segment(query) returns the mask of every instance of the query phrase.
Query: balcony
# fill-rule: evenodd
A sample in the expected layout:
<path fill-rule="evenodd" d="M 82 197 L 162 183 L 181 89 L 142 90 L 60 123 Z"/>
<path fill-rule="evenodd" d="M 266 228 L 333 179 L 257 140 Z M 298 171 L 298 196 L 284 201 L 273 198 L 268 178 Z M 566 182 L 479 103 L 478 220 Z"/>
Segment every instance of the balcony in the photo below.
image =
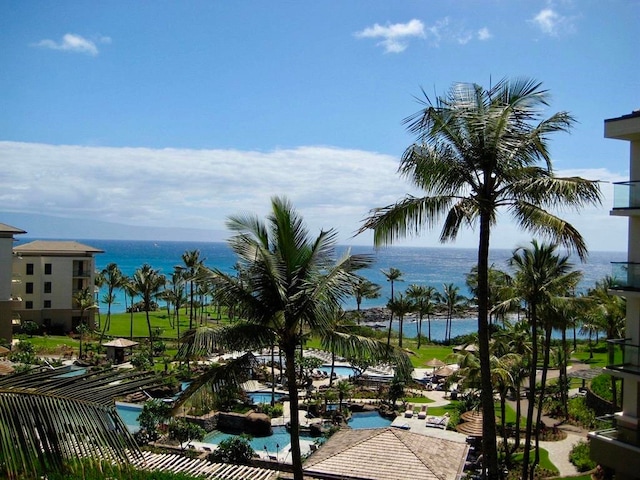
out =
<path fill-rule="evenodd" d="M 606 366 L 606 370 L 610 373 L 615 375 L 615 373 L 625 373 L 635 375 L 640 375 L 640 345 L 631 344 L 629 339 L 614 339 L 606 341 L 609 345 L 613 345 L 614 349 L 614 363 Z"/>
<path fill-rule="evenodd" d="M 638 430 L 633 425 L 625 426 L 622 417 L 618 414 L 609 416 L 606 420 L 609 424 L 603 429 L 589 433 L 591 458 L 598 463 L 614 469 L 617 474 L 626 474 L 636 478 L 637 473 L 640 469 L 640 442 L 638 436 Z"/>
<path fill-rule="evenodd" d="M 640 215 L 640 181 L 627 181 L 625 182 L 617 182 L 613 184 L 614 188 L 614 205 L 611 213 L 614 215 Z"/>
<path fill-rule="evenodd" d="M 612 273 L 613 283 L 611 288 L 614 290 L 633 291 L 640 291 L 640 263 L 632 262 L 612 262 Z"/>

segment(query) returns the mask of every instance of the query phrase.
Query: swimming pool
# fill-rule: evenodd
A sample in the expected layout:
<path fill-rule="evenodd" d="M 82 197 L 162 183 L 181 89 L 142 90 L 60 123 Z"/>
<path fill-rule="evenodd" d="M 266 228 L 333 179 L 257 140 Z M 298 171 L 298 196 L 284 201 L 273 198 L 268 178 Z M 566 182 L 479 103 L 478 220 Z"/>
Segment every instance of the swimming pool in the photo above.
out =
<path fill-rule="evenodd" d="M 254 451 L 259 452 L 267 452 L 272 455 L 276 455 L 281 452 L 291 444 L 291 438 L 289 433 L 284 426 L 272 427 L 273 435 L 266 437 L 254 437 L 249 442 Z M 232 438 L 239 435 L 225 433 L 218 431 L 213 431 L 206 435 L 202 441 L 206 443 L 217 444 L 228 438 Z M 314 440 L 312 437 L 301 435 L 300 438 L 303 439 Z"/>
<path fill-rule="evenodd" d="M 385 428 L 391 425 L 392 420 L 382 417 L 376 410 L 371 412 L 354 413 L 349 421 L 349 426 L 353 429 Z"/>
<path fill-rule="evenodd" d="M 247 392 L 247 394 L 251 400 L 252 404 L 270 404 L 272 397 L 272 392 Z M 275 392 L 274 397 L 276 402 L 280 400 L 285 394 Z"/>
<path fill-rule="evenodd" d="M 360 374 L 359 370 L 353 367 L 345 366 L 334 366 L 334 373 L 339 377 L 345 377 L 356 376 Z M 331 365 L 324 365 L 320 367 L 317 369 L 324 372 L 329 376 L 331 372 Z"/>
<path fill-rule="evenodd" d="M 138 421 L 138 417 L 142 410 L 142 406 L 130 404 L 126 404 L 118 402 L 116 402 L 116 410 L 118 414 L 125 424 L 130 432 L 133 433 L 137 432 L 140 428 Z"/>

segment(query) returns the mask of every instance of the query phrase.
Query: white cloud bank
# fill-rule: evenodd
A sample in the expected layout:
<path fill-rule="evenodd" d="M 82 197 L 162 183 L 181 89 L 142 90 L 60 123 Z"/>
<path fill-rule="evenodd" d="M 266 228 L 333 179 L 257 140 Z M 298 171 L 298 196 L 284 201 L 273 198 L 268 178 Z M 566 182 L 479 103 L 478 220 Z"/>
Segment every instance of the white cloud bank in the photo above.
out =
<path fill-rule="evenodd" d="M 377 24 L 355 33 L 356 38 L 367 38 L 382 39 L 377 45 L 382 46 L 386 53 L 399 53 L 404 51 L 408 45 L 408 39 L 412 37 L 425 38 L 424 24 L 419 20 L 413 19 L 406 23 L 389 24 L 385 26 Z"/>
<path fill-rule="evenodd" d="M 61 40 L 57 42 L 50 39 L 44 39 L 32 45 L 34 46 L 42 48 L 70 52 L 87 54 L 93 56 L 99 55 L 99 51 L 96 43 L 105 44 L 111 43 L 111 37 L 101 36 L 94 40 L 88 39 L 76 34 L 68 33 L 63 36 Z"/>
<path fill-rule="evenodd" d="M 556 37 L 562 35 L 575 33 L 576 28 L 574 22 L 574 18 L 562 15 L 552 8 L 544 8 L 539 12 L 530 20 L 540 31 L 546 35 Z"/>
<path fill-rule="evenodd" d="M 320 147 L 305 147 L 267 152 L 223 150 L 160 149 L 63 146 L 0 141 L 0 163 L 4 166 L 0 181 L 0 222 L 4 223 L 2 213 L 32 215 L 36 214 L 120 224 L 120 231 L 126 231 L 127 225 L 172 228 L 176 233 L 175 239 L 191 239 L 183 233 L 190 228 L 226 232 L 224 221 L 230 214 L 249 213 L 264 216 L 268 210 L 270 198 L 275 195 L 286 195 L 305 219 L 312 232 L 335 227 L 344 243 L 371 244 L 370 232 L 351 238 L 371 209 L 393 203 L 408 193 L 417 194 L 397 173 L 398 159 L 392 156 L 365 151 Z M 609 216 L 613 186 L 603 182 L 604 206 L 590 208 L 580 213 L 564 212 L 563 217 L 568 219 L 584 234 L 592 250 L 623 250 L 626 244 L 626 221 Z M 492 236 L 492 247 L 509 248 L 528 242 L 531 237 L 513 227 L 505 212 Z M 559 175 L 576 175 L 608 182 L 625 180 L 629 176 L 600 170 L 560 171 Z M 437 228 L 401 244 L 429 246 L 439 245 Z M 477 232 L 463 230 L 453 246 L 472 248 L 477 245 Z M 112 238 L 120 238 L 115 224 Z M 31 228 L 29 235 L 40 235 Z M 60 231 L 59 238 L 65 238 L 65 231 Z M 14 220 L 14 226 L 25 228 Z"/>

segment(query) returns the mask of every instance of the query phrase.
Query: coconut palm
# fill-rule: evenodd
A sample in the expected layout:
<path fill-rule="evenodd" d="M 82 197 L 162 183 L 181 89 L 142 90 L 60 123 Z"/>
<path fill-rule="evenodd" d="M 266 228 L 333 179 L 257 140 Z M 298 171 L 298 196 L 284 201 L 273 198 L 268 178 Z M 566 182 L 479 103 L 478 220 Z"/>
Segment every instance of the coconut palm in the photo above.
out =
<path fill-rule="evenodd" d="M 451 339 L 452 323 L 454 315 L 462 311 L 463 307 L 467 305 L 468 299 L 464 296 L 459 294 L 460 289 L 452 283 L 447 284 L 443 284 L 443 291 L 438 294 L 438 298 L 446 310 L 446 316 L 445 341 L 449 343 Z"/>
<path fill-rule="evenodd" d="M 381 286 L 370 281 L 364 277 L 358 276 L 353 286 L 353 294 L 356 300 L 357 312 L 360 312 L 360 309 L 363 299 L 374 299 L 379 297 L 380 295 Z"/>
<path fill-rule="evenodd" d="M 395 282 L 399 282 L 403 281 L 403 274 L 398 268 L 391 267 L 386 271 L 381 269 L 381 272 L 386 278 L 388 282 L 390 282 L 391 291 L 390 300 L 393 300 L 394 296 L 394 286 Z M 392 329 L 393 317 L 393 311 L 391 311 L 390 314 L 389 328 L 388 330 L 387 345 L 390 345 L 391 333 Z"/>
<path fill-rule="evenodd" d="M 196 249 L 194 250 L 187 250 L 182 255 L 182 260 L 184 265 L 176 266 L 184 272 L 185 280 L 189 282 L 189 296 L 190 300 L 189 319 L 189 329 L 193 329 L 194 311 L 194 306 L 195 284 L 196 283 L 204 265 L 206 259 L 200 258 L 200 251 Z"/>
<path fill-rule="evenodd" d="M 388 308 L 392 314 L 395 314 L 398 319 L 399 323 L 399 347 L 402 348 L 403 346 L 403 329 L 404 319 L 405 315 L 413 310 L 413 303 L 406 296 L 402 294 L 398 294 L 390 300 L 387 305 Z"/>
<path fill-rule="evenodd" d="M 105 334 L 110 328 L 111 312 L 111 307 L 115 299 L 115 295 L 114 291 L 118 288 L 120 288 L 123 280 L 123 274 L 116 263 L 111 262 L 99 273 L 104 285 L 106 285 L 107 291 L 103 299 L 106 304 L 107 302 L 107 317 L 102 332 L 101 339 Z"/>
<path fill-rule="evenodd" d="M 153 342 L 154 334 L 151 325 L 149 313 L 152 307 L 152 301 L 160 292 L 162 288 L 166 283 L 166 278 L 148 264 L 145 264 L 134 272 L 132 279 L 132 289 L 141 296 L 144 310 L 146 314 L 146 320 L 149 332 L 150 350 L 150 357 L 151 363 L 153 366 Z"/>
<path fill-rule="evenodd" d="M 534 471 L 539 462 L 539 433 L 537 428 L 535 434 L 536 445 L 533 465 L 529 468 L 529 454 L 534 421 L 534 407 L 536 395 L 536 377 L 539 351 L 538 344 L 539 327 L 543 329 L 544 334 L 543 365 L 538 412 L 536 426 L 540 421 L 549 361 L 551 334 L 553 326 L 553 306 L 559 297 L 564 296 L 576 285 L 580 277 L 580 272 L 573 270 L 568 255 L 556 254 L 557 246 L 552 244 L 540 244 L 533 239 L 530 247 L 520 247 L 515 249 L 509 263 L 515 270 L 515 289 L 519 295 L 519 299 L 526 303 L 531 331 L 532 349 L 529 377 L 529 397 L 525 437 L 523 469 L 523 478 L 528 478 L 529 473 Z"/>
<path fill-rule="evenodd" d="M 14 376 L 0 377 L 0 422 L 3 440 L 0 444 L 0 478 L 42 478 L 55 473 L 66 474 L 73 470 L 74 461 L 81 457 L 83 461 L 98 465 L 102 462 L 122 464 L 132 459 L 142 459 L 138 446 L 124 423 L 117 414 L 113 399 L 138 390 L 161 385 L 163 381 L 154 375 L 117 371 L 88 372 L 79 376 L 60 376 L 70 372 L 70 366 Z"/>
<path fill-rule="evenodd" d="M 422 330 L 422 324 L 423 318 L 426 314 L 428 325 L 428 341 L 431 342 L 431 316 L 434 312 L 435 305 L 433 301 L 436 297 L 436 292 L 435 287 L 412 284 L 406 291 L 406 295 L 413 303 L 413 311 L 417 312 L 419 317 L 418 322 L 418 331 L 417 348 L 421 348 Z"/>
<path fill-rule="evenodd" d="M 299 440 L 298 397 L 297 375 L 295 362 L 296 352 L 306 332 L 321 334 L 331 329 L 332 319 L 341 301 L 351 294 L 356 271 L 371 264 L 372 258 L 367 255 L 352 255 L 348 252 L 336 260 L 334 256 L 337 233 L 333 230 L 321 231 L 315 239 L 311 237 L 302 219 L 286 199 L 274 197 L 271 202 L 271 211 L 265 222 L 252 215 L 230 217 L 226 224 L 233 233 L 229 244 L 243 266 L 244 276 L 238 277 L 216 269 L 211 272 L 218 296 L 227 304 L 235 304 L 238 320 L 232 324 L 214 330 L 211 335 L 218 342 L 231 350 L 251 350 L 278 346 L 285 359 L 285 375 L 290 398 L 291 418 L 290 423 L 293 470 L 295 480 L 302 480 L 302 463 Z M 385 344 L 371 342 L 365 345 L 372 357 L 389 355 Z M 406 375 L 411 368 L 406 355 L 400 355 L 400 371 Z M 350 348 L 356 348 L 355 342 Z"/>
<path fill-rule="evenodd" d="M 425 94 L 424 109 L 406 119 L 409 131 L 417 136 L 417 142 L 406 150 L 398 171 L 426 193 L 424 197 L 408 196 L 394 204 L 373 210 L 360 231 L 373 229 L 375 245 L 390 243 L 399 238 L 418 233 L 424 227 L 432 227 L 444 217 L 444 223 L 440 238 L 442 242 L 454 240 L 462 227 L 479 224 L 478 263 L 478 333 L 483 384 L 481 396 L 484 410 L 490 412 L 493 404 L 489 357 L 488 292 L 489 247 L 491 228 L 497 221 L 500 208 L 505 207 L 520 227 L 549 237 L 554 241 L 578 252 L 582 258 L 587 254 L 586 245 L 578 231 L 567 222 L 546 210 L 563 205 L 578 207 L 587 204 L 600 204 L 600 192 L 597 183 L 574 177 L 562 178 L 554 176 L 548 146 L 550 133 L 569 131 L 574 120 L 567 112 L 560 112 L 542 119 L 543 108 L 547 106 L 547 93 L 536 81 L 525 79 L 512 81 L 503 80 L 487 89 L 475 84 L 455 84 L 445 96 L 439 97 L 433 103 Z M 499 477 L 494 417 L 486 414 L 483 418 L 483 452 L 489 478 Z"/>

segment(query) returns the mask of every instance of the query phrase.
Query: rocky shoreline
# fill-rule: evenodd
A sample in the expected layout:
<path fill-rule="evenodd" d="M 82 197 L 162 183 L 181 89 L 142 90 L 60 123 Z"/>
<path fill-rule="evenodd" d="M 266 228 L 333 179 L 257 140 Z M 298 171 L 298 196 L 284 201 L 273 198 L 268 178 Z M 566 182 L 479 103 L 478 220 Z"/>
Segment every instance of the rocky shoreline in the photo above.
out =
<path fill-rule="evenodd" d="M 388 325 L 390 314 L 390 310 L 385 307 L 373 307 L 371 308 L 361 309 L 359 313 L 361 323 L 365 325 L 372 326 L 382 324 Z M 470 307 L 454 314 L 453 320 L 464 318 L 477 318 L 477 307 Z M 418 315 L 414 313 L 405 315 L 404 320 L 406 322 L 418 321 Z M 446 319 L 446 312 L 442 311 L 439 311 L 431 316 L 431 319 Z M 355 310 L 352 310 L 353 315 L 357 313 Z M 428 320 L 424 316 L 423 321 Z M 394 316 L 394 322 L 396 319 Z"/>

